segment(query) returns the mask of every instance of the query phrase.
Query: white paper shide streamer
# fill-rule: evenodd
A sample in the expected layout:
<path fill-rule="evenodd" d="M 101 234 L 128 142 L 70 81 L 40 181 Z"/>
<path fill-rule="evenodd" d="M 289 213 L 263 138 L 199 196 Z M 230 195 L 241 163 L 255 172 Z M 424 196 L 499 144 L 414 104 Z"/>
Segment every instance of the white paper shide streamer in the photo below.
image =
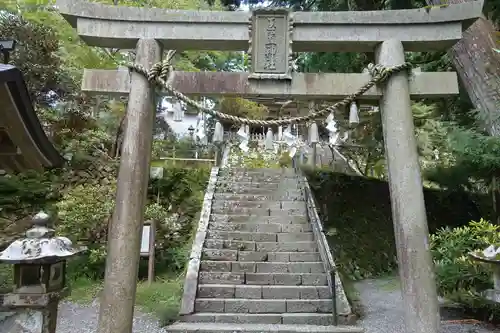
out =
<path fill-rule="evenodd" d="M 274 150 L 273 133 L 271 128 L 268 128 L 265 139 L 265 150 L 271 151 Z"/>
<path fill-rule="evenodd" d="M 326 123 L 326 128 L 329 132 L 329 145 L 336 145 L 338 141 L 339 137 L 339 129 L 338 129 L 336 121 L 335 122 L 333 113 L 330 113 L 326 119 L 325 121 Z"/>
<path fill-rule="evenodd" d="M 318 126 L 317 126 L 316 122 L 312 122 L 309 127 L 308 140 L 310 144 L 314 144 L 319 142 Z"/>
<path fill-rule="evenodd" d="M 198 115 L 198 120 L 196 128 L 196 136 L 199 141 L 199 142 L 201 145 L 205 145 L 208 143 L 207 138 L 205 127 L 205 119 L 204 114 L 200 112 Z"/>
<path fill-rule="evenodd" d="M 216 144 L 219 143 L 223 142 L 224 136 L 224 130 L 222 125 L 218 120 L 215 125 L 214 133 L 213 135 L 212 142 Z"/>
<path fill-rule="evenodd" d="M 180 101 L 176 101 L 172 106 L 173 108 L 173 121 L 177 122 L 181 122 L 183 120 L 184 112 L 182 105 Z"/>
<path fill-rule="evenodd" d="M 292 134 L 292 129 L 290 124 L 286 129 L 283 134 L 283 139 L 285 143 L 288 147 L 289 152 L 289 156 L 292 158 L 294 157 L 297 151 L 298 145 L 298 141 L 296 136 Z"/>
<path fill-rule="evenodd" d="M 283 139 L 283 128 L 284 127 L 280 126 L 278 128 L 278 136 L 277 140 L 280 141 L 284 140 Z"/>
<path fill-rule="evenodd" d="M 351 125 L 355 125 L 359 124 L 359 111 L 356 102 L 352 102 L 350 105 L 349 116 L 349 124 Z"/>
<path fill-rule="evenodd" d="M 244 125 L 242 125 L 238 131 L 237 134 L 240 140 L 239 148 L 246 153 L 249 151 L 249 145 L 248 147 L 249 139 L 249 135 L 247 131 L 246 130 L 246 126 Z"/>

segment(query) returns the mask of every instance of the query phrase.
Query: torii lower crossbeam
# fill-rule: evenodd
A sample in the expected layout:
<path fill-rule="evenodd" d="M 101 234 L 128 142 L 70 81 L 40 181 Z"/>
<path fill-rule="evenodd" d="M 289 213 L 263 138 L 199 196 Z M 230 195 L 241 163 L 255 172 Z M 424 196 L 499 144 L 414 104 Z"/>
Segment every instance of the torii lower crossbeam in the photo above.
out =
<path fill-rule="evenodd" d="M 339 100 L 355 92 L 370 80 L 371 76 L 367 73 L 357 74 L 327 73 L 293 73 L 291 82 L 284 84 L 277 84 L 273 81 L 255 80 L 248 80 L 249 73 L 240 72 L 184 72 L 178 71 L 173 74 L 172 84 L 175 89 L 187 95 L 256 98 L 254 97 L 299 99 L 310 100 Z M 83 76 L 82 91 L 90 94 L 99 95 L 128 96 L 131 89 L 130 74 L 127 70 L 106 70 L 86 69 Z M 442 98 L 458 94 L 457 76 L 455 72 L 438 73 L 434 72 L 414 72 L 410 80 L 410 95 L 412 99 L 425 98 Z M 382 95 L 382 89 L 374 87 L 360 97 L 360 100 L 378 102 Z"/>

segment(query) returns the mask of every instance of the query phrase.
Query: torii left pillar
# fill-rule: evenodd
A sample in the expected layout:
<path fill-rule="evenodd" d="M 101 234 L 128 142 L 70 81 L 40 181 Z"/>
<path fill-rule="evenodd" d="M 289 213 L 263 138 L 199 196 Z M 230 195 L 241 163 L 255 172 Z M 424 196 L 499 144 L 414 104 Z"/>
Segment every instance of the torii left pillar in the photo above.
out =
<path fill-rule="evenodd" d="M 140 251 L 141 234 L 150 168 L 150 162 L 155 111 L 155 90 L 143 75 L 136 73 L 131 73 L 131 89 L 127 108 L 126 125 L 118 177 L 116 201 L 112 222 L 108 229 L 108 242 L 104 288 L 101 300 L 98 329 L 98 333 L 131 333 L 132 329 Z M 161 60 L 162 49 L 159 43 L 153 39 L 142 39 L 137 42 L 135 62 L 149 68 Z"/>

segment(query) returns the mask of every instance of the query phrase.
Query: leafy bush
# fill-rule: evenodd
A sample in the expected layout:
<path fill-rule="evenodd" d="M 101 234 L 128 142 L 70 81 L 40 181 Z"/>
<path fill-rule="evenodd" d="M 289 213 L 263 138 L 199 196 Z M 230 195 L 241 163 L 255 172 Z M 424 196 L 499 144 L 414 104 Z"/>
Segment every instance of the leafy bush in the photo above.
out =
<path fill-rule="evenodd" d="M 41 174 L 34 172 L 27 172 L 27 173 L 15 175 L 9 175 L 0 177 L 0 209 L 2 214 L 16 213 L 22 215 L 24 211 L 29 213 L 40 209 L 44 209 L 51 198 L 51 191 L 53 184 L 49 173 Z"/>
<path fill-rule="evenodd" d="M 203 197 L 203 193 L 209 174 L 208 169 L 192 169 L 170 168 L 164 170 L 163 178 L 150 181 L 148 196 L 149 203 L 145 207 L 145 220 L 152 219 L 156 221 L 157 259 L 163 263 L 174 262 L 174 267 L 181 266 L 177 263 L 178 247 L 182 247 L 190 237 L 194 218 L 199 210 Z M 79 185 L 69 190 L 56 205 L 58 212 L 59 221 L 57 227 L 58 233 L 66 236 L 75 242 L 83 242 L 90 248 L 86 255 L 75 260 L 70 266 L 70 272 L 74 278 L 82 275 L 93 278 L 101 278 L 104 273 L 104 264 L 106 256 L 106 242 L 109 222 L 114 208 L 116 187 L 116 180 L 104 185 L 100 184 L 95 185 L 89 184 Z"/>
<path fill-rule="evenodd" d="M 162 249 L 170 248 L 179 245 L 178 242 L 181 238 L 180 230 L 182 229 L 182 225 L 179 222 L 179 214 L 175 213 L 171 215 L 165 207 L 157 203 L 153 203 L 146 206 L 145 216 L 145 220 L 155 220 L 156 233 L 155 238 L 157 248 Z"/>
<path fill-rule="evenodd" d="M 435 265 L 436 276 L 438 285 L 438 291 L 441 295 L 445 295 L 453 293 L 459 290 L 474 290 L 481 291 L 492 287 L 491 276 L 491 271 L 487 265 L 481 264 L 471 259 L 468 255 L 469 252 L 480 249 L 484 249 L 492 244 L 496 246 L 500 245 L 500 226 L 492 224 L 482 219 L 478 222 L 472 221 L 467 226 L 457 227 L 452 229 L 448 227 L 438 230 L 435 234 L 431 235 L 431 250 Z"/>
<path fill-rule="evenodd" d="M 76 277 L 83 275 L 93 278 L 100 278 L 104 273 L 104 264 L 106 255 L 105 242 L 107 236 L 108 224 L 110 218 L 114 207 L 116 186 L 116 182 L 105 185 L 93 185 L 91 184 L 79 185 L 71 189 L 63 195 L 61 200 L 56 205 L 58 213 L 57 233 L 69 238 L 75 243 L 84 243 L 89 248 L 86 254 L 70 263 L 70 275 Z"/>
<path fill-rule="evenodd" d="M 328 238 L 340 269 L 350 278 L 356 280 L 385 274 L 397 268 L 397 262 L 389 190 L 387 182 L 378 180 L 336 173 L 326 170 L 315 170 L 303 169 L 308 178 L 314 195 L 318 203 L 318 210 L 325 227 L 329 232 Z M 452 227 L 465 225 L 472 220 L 479 220 L 480 212 L 467 193 L 424 189 L 427 217 L 430 232 L 434 232 L 440 228 L 448 225 Z"/>
<path fill-rule="evenodd" d="M 116 182 L 105 185 L 93 185 L 89 184 L 76 186 L 66 193 L 56 205 L 58 212 L 58 216 L 60 220 L 57 226 L 57 230 L 61 235 L 65 235 L 73 241 L 85 241 L 89 243 L 98 243 L 106 239 L 108 220 L 112 212 L 114 207 L 116 187 Z"/>
<path fill-rule="evenodd" d="M 280 167 L 292 167 L 292 159 L 288 151 L 284 151 L 286 152 L 282 152 L 278 162 Z"/>
<path fill-rule="evenodd" d="M 231 151 L 228 159 L 228 163 L 227 167 L 240 167 L 252 169 L 263 168 L 278 168 L 282 166 L 279 157 L 279 153 L 266 151 L 258 147 L 252 148 L 251 146 L 248 152 L 243 151 L 238 147 L 234 147 Z"/>
<path fill-rule="evenodd" d="M 469 251 L 482 250 L 491 245 L 499 246 L 500 242 L 500 227 L 482 219 L 478 222 L 472 221 L 466 226 L 451 228 L 447 227 L 439 230 L 431 237 L 431 251 L 434 259 L 437 284 L 439 294 L 450 300 L 459 304 L 468 312 L 472 312 L 480 319 L 492 321 L 498 321 L 500 317 L 500 306 L 482 297 L 481 292 L 493 287 L 491 266 L 472 260 L 468 255 Z"/>

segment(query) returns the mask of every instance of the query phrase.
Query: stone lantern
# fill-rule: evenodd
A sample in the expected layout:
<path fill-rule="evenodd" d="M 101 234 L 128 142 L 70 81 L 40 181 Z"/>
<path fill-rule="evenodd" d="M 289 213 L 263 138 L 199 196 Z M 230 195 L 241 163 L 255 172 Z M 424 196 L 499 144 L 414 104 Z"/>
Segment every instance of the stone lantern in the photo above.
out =
<path fill-rule="evenodd" d="M 490 266 L 493 274 L 493 281 L 494 289 L 488 289 L 482 292 L 482 296 L 490 301 L 497 303 L 500 303 L 500 260 L 499 256 L 500 252 L 500 247 L 496 247 L 492 245 L 485 249 L 486 250 L 481 250 L 470 252 L 469 255 L 472 259 L 476 261 Z"/>
<path fill-rule="evenodd" d="M 85 248 L 74 249 L 70 240 L 64 237 L 56 237 L 53 229 L 49 228 L 50 216 L 42 211 L 34 216 L 32 228 L 26 232 L 26 237 L 15 241 L 4 251 L 0 253 L 0 263 L 13 264 L 14 278 L 13 290 L 9 293 L 0 296 L 0 310 L 5 311 L 11 311 L 9 316 L 0 323 L 0 331 L 13 332 L 55 333 L 57 320 L 58 302 L 70 292 L 66 283 L 66 260 L 71 257 L 85 250 Z"/>

